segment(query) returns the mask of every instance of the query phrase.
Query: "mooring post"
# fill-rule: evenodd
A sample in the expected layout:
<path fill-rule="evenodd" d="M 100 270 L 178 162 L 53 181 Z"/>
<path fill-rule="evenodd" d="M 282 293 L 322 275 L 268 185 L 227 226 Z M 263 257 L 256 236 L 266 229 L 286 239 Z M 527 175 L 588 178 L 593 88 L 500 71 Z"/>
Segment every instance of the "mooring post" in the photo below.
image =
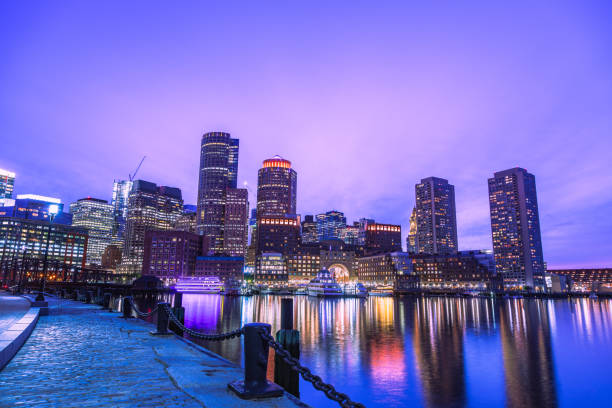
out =
<path fill-rule="evenodd" d="M 250 323 L 244 325 L 244 349 L 245 355 L 244 359 L 245 373 L 244 380 L 238 380 L 228 384 L 229 389 L 236 393 L 241 399 L 267 398 L 282 396 L 284 392 L 282 388 L 276 384 L 271 382 L 266 379 L 269 348 L 268 343 L 262 337 L 260 333 L 262 330 L 269 335 L 271 330 L 271 325 L 263 323 Z"/>
<path fill-rule="evenodd" d="M 178 292 L 174 294 L 174 303 L 173 312 L 179 321 L 184 325 L 185 310 L 182 306 L 182 300 L 183 294 Z M 184 333 L 182 329 L 172 321 L 170 321 L 169 326 L 170 330 L 182 337 Z"/>
<path fill-rule="evenodd" d="M 151 334 L 156 335 L 167 335 L 172 334 L 168 330 L 169 317 L 167 313 L 167 309 L 171 304 L 163 302 L 159 302 L 157 306 L 158 307 L 157 314 L 157 328 L 156 332 L 151 332 Z"/>
<path fill-rule="evenodd" d="M 110 310 L 111 310 L 111 293 L 109 292 L 105 292 L 104 295 L 103 305 L 103 309 Z"/>
<path fill-rule="evenodd" d="M 120 317 L 127 319 L 132 317 L 132 310 L 131 303 L 132 297 L 130 296 L 126 296 L 123 298 L 122 309 L 123 315 Z"/>
<path fill-rule="evenodd" d="M 92 303 L 93 303 L 93 291 L 89 290 L 87 290 L 86 293 L 85 303 L 89 304 Z"/>
<path fill-rule="evenodd" d="M 293 299 L 289 298 L 281 299 L 281 328 L 276 334 L 276 341 L 283 346 L 294 358 L 299 359 L 300 353 L 300 340 L 299 331 L 293 329 Z M 274 381 L 288 392 L 299 398 L 299 374 L 290 367 L 279 355 L 275 355 L 274 364 Z"/>

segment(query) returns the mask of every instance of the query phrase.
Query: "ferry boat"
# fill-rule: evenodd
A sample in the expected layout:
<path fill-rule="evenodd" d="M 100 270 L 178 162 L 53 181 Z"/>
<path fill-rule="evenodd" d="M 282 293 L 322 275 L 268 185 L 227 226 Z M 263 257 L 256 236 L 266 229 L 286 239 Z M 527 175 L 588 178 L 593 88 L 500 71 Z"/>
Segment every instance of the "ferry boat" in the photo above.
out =
<path fill-rule="evenodd" d="M 322 297 L 339 297 L 343 296 L 343 292 L 340 286 L 329 271 L 325 269 L 322 269 L 315 278 L 311 280 L 307 287 L 307 292 L 309 296 Z"/>
<path fill-rule="evenodd" d="M 350 282 L 345 284 L 342 288 L 343 294 L 346 297 L 353 297 L 364 298 L 368 297 L 368 291 L 362 283 L 356 282 Z"/>
<path fill-rule="evenodd" d="M 217 276 L 208 276 L 206 277 L 186 277 L 178 279 L 175 285 L 175 289 L 177 292 L 184 293 L 211 294 L 217 294 L 221 292 L 224 286 Z"/>

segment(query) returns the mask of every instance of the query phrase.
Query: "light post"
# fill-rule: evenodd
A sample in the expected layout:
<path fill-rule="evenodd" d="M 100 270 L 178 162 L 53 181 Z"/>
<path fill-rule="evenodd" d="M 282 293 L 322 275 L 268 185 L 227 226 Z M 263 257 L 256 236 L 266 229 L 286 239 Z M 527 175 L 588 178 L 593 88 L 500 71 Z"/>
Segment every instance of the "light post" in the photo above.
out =
<path fill-rule="evenodd" d="M 35 300 L 38 301 L 45 301 L 44 293 L 45 289 L 46 279 L 48 260 L 48 254 L 52 223 L 55 216 L 59 211 L 58 205 L 53 204 L 49 206 L 48 212 L 50 220 L 46 242 L 46 246 L 44 258 L 43 269 L 43 276 L 41 284 L 41 289 Z"/>

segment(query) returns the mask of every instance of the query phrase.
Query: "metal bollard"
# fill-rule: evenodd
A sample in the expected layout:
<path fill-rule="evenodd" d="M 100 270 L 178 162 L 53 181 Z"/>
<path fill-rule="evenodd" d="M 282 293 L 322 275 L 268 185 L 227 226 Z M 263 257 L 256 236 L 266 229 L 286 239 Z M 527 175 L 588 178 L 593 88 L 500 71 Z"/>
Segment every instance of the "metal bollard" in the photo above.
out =
<path fill-rule="evenodd" d="M 111 310 L 111 293 L 107 292 L 105 292 L 104 295 L 103 305 L 103 309 L 110 310 Z"/>
<path fill-rule="evenodd" d="M 123 315 L 120 317 L 127 319 L 132 317 L 132 309 L 131 302 L 132 298 L 131 296 L 127 296 L 123 298 L 122 309 Z"/>
<path fill-rule="evenodd" d="M 284 347 L 294 358 L 299 359 L 300 355 L 300 335 L 299 331 L 293 329 L 293 299 L 289 298 L 281 299 L 281 329 L 276 334 L 276 341 Z M 299 374 L 294 370 L 279 356 L 275 354 L 274 377 L 274 381 L 292 395 L 299 397 Z"/>
<path fill-rule="evenodd" d="M 268 343 L 260 336 L 260 330 L 264 330 L 269 334 L 271 330 L 271 325 L 263 323 L 250 323 L 243 326 L 244 331 L 245 373 L 244 380 L 237 380 L 228 384 L 228 388 L 238 395 L 242 399 L 267 398 L 283 396 L 284 389 L 266 379 L 269 348 Z"/>
<path fill-rule="evenodd" d="M 182 307 L 182 302 L 183 294 L 178 292 L 174 294 L 174 308 L 177 308 Z"/>
<path fill-rule="evenodd" d="M 172 333 L 168 331 L 169 315 L 168 317 L 166 306 L 170 307 L 169 303 L 161 302 L 158 303 L 157 320 L 157 328 L 156 332 L 151 332 L 151 334 L 156 335 L 171 335 Z"/>

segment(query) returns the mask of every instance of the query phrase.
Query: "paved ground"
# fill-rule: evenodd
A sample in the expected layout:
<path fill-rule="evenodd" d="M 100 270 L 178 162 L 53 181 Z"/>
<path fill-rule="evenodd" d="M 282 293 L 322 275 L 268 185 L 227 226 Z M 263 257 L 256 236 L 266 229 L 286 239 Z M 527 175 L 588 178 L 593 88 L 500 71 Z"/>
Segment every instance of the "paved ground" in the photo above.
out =
<path fill-rule="evenodd" d="M 256 407 L 296 407 L 296 402 L 285 397 L 257 402 L 241 401 L 227 390 L 227 382 L 243 377 L 243 371 L 224 359 L 188 344 L 174 337 L 149 335 L 152 325 L 136 319 L 122 320 L 117 313 L 102 312 L 99 307 L 70 301 L 62 301 L 61 308 L 51 307 L 50 316 L 41 317 L 36 328 L 26 343 L 14 358 L 0 373 L 0 407 L 158 407 L 162 406 L 175 407 Z"/>
<path fill-rule="evenodd" d="M 10 295 L 5 292 L 0 292 L 0 333 L 22 317 L 23 317 L 30 307 L 29 301 L 21 297 L 13 296 Z"/>

